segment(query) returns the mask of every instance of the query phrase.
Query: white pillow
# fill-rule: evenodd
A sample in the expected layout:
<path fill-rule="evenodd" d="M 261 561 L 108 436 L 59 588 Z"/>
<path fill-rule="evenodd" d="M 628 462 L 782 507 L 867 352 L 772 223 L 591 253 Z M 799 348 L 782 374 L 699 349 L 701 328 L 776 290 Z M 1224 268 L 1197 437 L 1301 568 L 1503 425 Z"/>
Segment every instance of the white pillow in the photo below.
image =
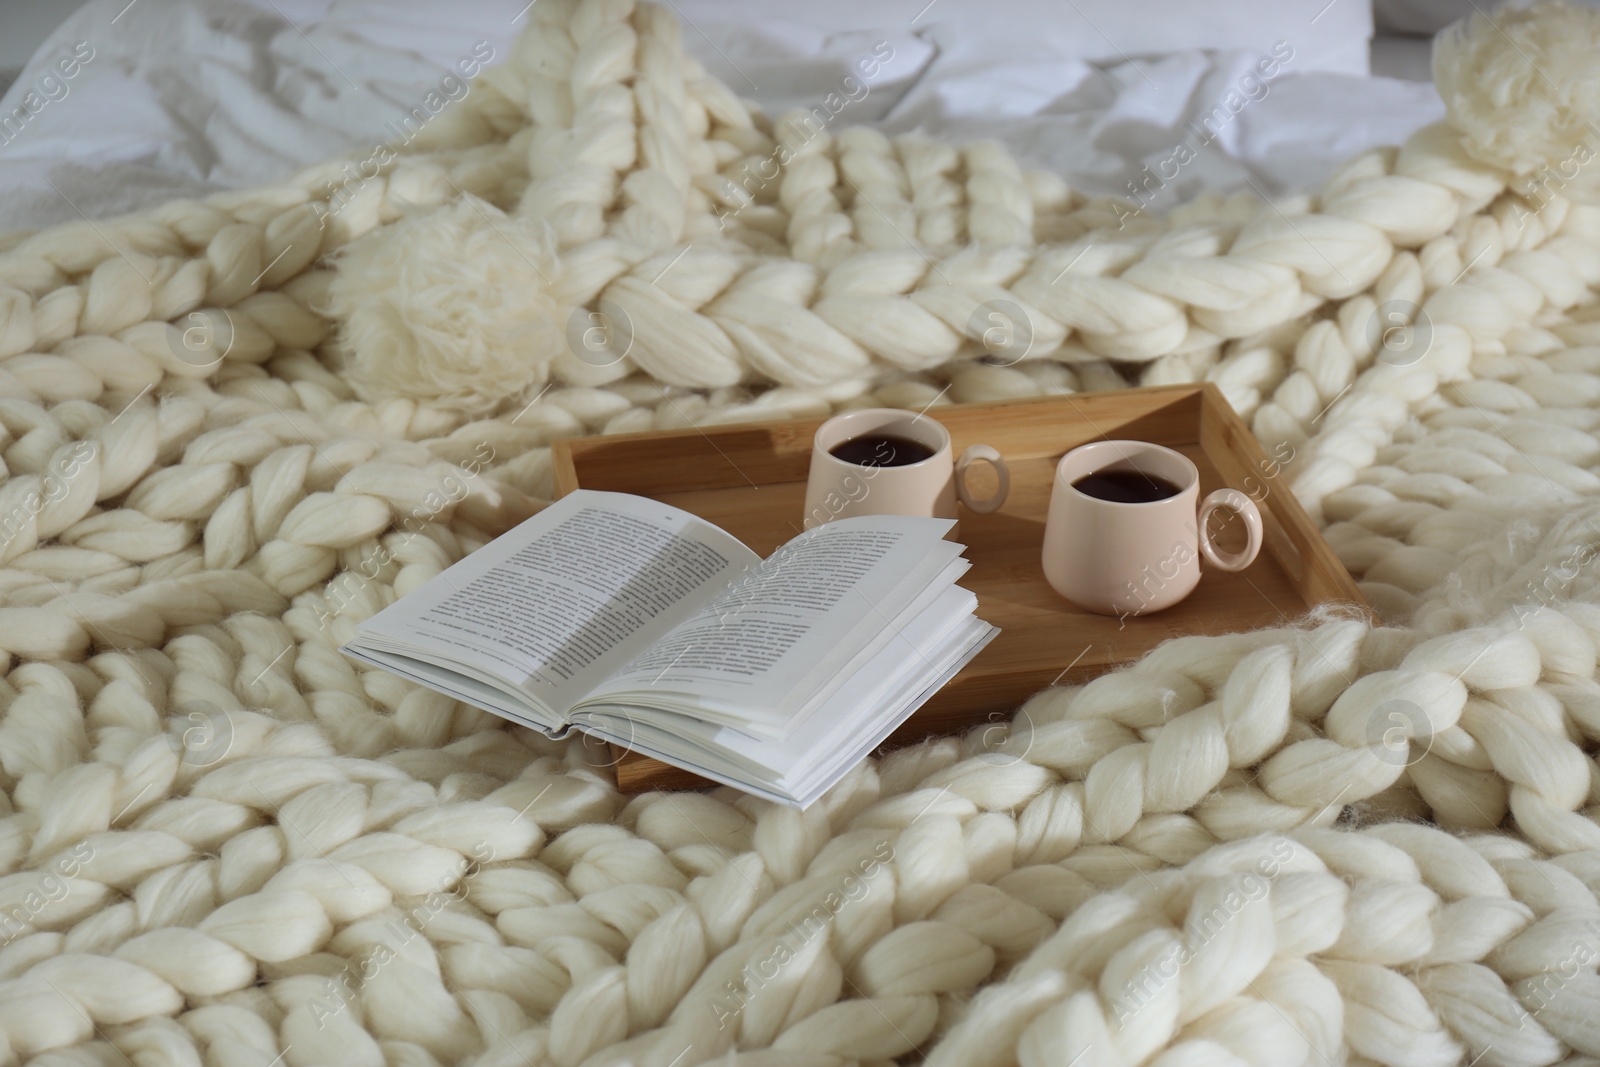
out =
<path fill-rule="evenodd" d="M 1486 13 L 1495 5 L 1481 0 L 1380 0 L 1374 0 L 1374 12 L 1377 30 L 1382 33 L 1425 35 L 1431 36 L 1453 22 L 1477 11 Z M 1594 6 L 1599 0 L 1576 0 L 1576 2 Z"/>

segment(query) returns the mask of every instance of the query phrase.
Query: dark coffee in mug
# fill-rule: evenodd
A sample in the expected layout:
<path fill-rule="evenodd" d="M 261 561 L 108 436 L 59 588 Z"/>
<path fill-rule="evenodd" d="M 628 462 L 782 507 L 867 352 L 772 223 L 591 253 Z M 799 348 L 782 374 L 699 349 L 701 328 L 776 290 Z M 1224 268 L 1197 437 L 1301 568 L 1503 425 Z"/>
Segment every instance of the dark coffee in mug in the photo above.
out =
<path fill-rule="evenodd" d="M 1161 477 L 1140 470 L 1098 470 L 1071 482 L 1074 489 L 1097 499 L 1121 503 L 1148 503 L 1167 499 L 1180 492 L 1180 487 Z"/>
<path fill-rule="evenodd" d="M 842 442 L 832 448 L 829 454 L 845 462 L 863 466 L 891 467 L 910 465 L 932 457 L 935 451 L 921 442 L 904 436 L 882 433 L 872 433 L 852 438 Z"/>

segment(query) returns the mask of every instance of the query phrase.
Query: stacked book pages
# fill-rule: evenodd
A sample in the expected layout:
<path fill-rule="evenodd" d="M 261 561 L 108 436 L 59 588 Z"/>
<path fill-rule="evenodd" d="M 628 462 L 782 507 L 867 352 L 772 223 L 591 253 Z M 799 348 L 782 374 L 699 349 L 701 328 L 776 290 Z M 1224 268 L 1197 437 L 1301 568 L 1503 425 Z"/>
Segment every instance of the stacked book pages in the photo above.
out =
<path fill-rule="evenodd" d="M 778 802 L 805 807 L 828 789 L 976 655 L 999 631 L 975 617 L 976 596 L 955 585 L 969 567 L 960 545 L 945 539 L 952 520 L 890 516 L 851 517 L 806 530 L 764 559 L 719 527 L 670 505 L 630 494 L 576 490 L 364 622 L 343 652 L 557 739 L 573 728 Z"/>

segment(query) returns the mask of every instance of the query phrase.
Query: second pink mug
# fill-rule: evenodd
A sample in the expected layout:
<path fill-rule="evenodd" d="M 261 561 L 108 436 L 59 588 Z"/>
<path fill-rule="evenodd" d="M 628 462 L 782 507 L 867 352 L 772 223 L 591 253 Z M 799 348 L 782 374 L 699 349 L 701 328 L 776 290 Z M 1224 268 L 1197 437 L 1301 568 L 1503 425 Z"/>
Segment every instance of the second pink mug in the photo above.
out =
<path fill-rule="evenodd" d="M 1067 453 L 1058 463 L 1051 494 L 1042 552 L 1044 576 L 1055 591 L 1082 608 L 1101 614 L 1138 615 L 1168 608 L 1189 596 L 1200 580 L 1200 557 L 1223 571 L 1241 571 L 1255 559 L 1263 539 L 1261 514 L 1247 495 L 1235 489 L 1219 489 L 1198 501 L 1199 473 L 1192 460 L 1167 447 L 1143 441 L 1112 440 L 1085 444 Z M 1247 542 L 1242 551 L 1230 554 L 1218 548 L 1206 527 L 1212 513 L 1220 508 L 1232 511 L 1244 522 Z"/>

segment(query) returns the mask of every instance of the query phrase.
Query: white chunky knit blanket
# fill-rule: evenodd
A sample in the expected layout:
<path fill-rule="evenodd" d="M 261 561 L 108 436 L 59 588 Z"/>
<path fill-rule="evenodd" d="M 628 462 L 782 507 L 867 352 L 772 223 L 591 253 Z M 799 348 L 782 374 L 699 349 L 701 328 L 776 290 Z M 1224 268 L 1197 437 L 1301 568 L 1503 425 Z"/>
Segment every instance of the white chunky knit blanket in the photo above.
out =
<path fill-rule="evenodd" d="M 1451 121 L 1348 164 L 1314 197 L 1203 199 L 1158 219 L 1132 201 L 1088 200 L 998 151 L 834 127 L 831 104 L 777 123 L 752 112 L 685 57 L 668 14 L 624 0 L 543 0 L 521 45 L 403 145 L 362 150 L 272 187 L 10 238 L 0 262 L 0 1061 L 60 1065 L 825 1065 L 920 1060 L 946 1065 L 1538 1065 L 1600 1058 L 1600 600 L 1593 557 L 1600 544 L 1600 208 L 1595 207 L 1600 15 L 1550 4 L 1476 20 L 1441 45 L 1435 70 Z M 535 510 L 548 492 L 548 442 L 560 436 L 823 412 L 841 405 L 964 401 L 1201 379 L 1217 381 L 1274 454 L 1387 625 L 1330 613 L 1243 636 L 1174 639 L 1125 672 L 1036 695 L 1015 722 L 869 760 L 804 814 L 719 792 L 619 797 L 596 749 L 549 741 L 340 656 L 352 625 Z"/>

